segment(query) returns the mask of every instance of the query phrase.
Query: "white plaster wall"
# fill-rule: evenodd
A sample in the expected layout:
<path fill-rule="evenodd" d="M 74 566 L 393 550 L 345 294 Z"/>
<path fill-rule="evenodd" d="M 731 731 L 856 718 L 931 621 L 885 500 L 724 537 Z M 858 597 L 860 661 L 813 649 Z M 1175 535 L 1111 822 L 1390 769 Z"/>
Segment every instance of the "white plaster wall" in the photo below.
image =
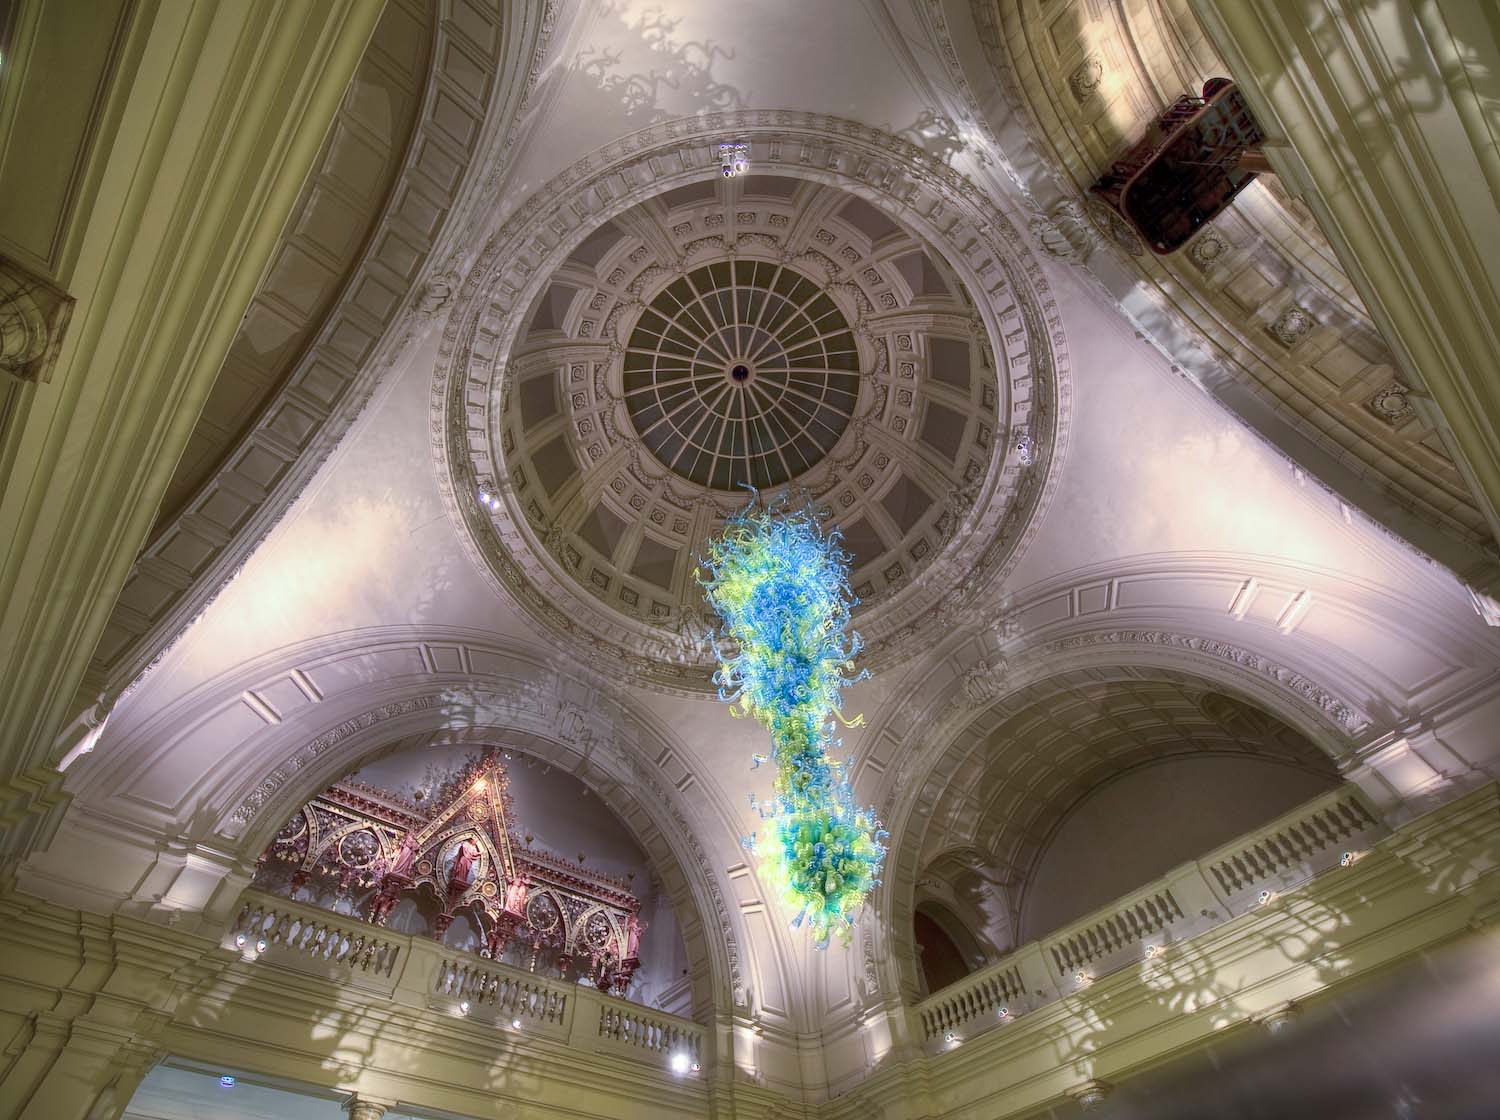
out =
<path fill-rule="evenodd" d="M 1011 577 L 1012 589 L 1054 575 L 1062 566 L 1079 567 L 1106 559 L 1158 553 L 1237 553 L 1333 571 L 1378 587 L 1467 606 L 1459 583 L 1357 516 L 1345 523 L 1335 500 L 1311 480 L 1300 480 L 1291 463 L 1266 445 L 1203 392 L 1172 371 L 1165 360 L 1075 271 L 1054 267 L 1049 270 L 1067 332 L 1073 367 L 1072 429 L 1059 488 L 1038 535 Z"/>
<path fill-rule="evenodd" d="M 671 118 L 739 108 L 791 108 L 848 117 L 892 132 L 912 127 L 931 100 L 922 96 L 920 75 L 907 59 L 905 35 L 881 8 L 855 0 L 756 0 L 749 2 L 709 0 L 616 0 L 587 5 L 567 34 L 567 42 L 540 109 L 515 162 L 507 198 L 512 207 L 587 152 L 631 132 Z M 838 28 L 836 49 L 830 49 L 828 29 Z"/>
<path fill-rule="evenodd" d="M 1035 940 L 1294 808 L 1331 787 L 1328 780 L 1290 765 L 1243 757 L 1174 758 L 1130 770 L 1089 794 L 1062 819 L 1030 878 L 1020 920 L 1019 943 Z"/>

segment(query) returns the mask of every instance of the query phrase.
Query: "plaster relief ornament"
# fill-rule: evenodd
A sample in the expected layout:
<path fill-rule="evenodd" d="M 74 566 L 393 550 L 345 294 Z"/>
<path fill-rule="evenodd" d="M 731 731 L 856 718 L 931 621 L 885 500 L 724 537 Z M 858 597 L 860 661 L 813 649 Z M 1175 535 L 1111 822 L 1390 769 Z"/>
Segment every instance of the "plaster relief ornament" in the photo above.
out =
<path fill-rule="evenodd" d="M 715 679 L 721 699 L 734 704 L 733 714 L 749 714 L 770 731 L 775 772 L 772 801 L 759 806 L 765 824 L 762 837 L 745 840 L 795 913 L 793 927 L 807 922 L 816 948 L 826 948 L 833 933 L 848 944 L 855 915 L 876 885 L 888 837 L 871 810 L 856 806 L 845 762 L 829 754 L 840 744 L 831 736 L 835 717 L 841 719 L 840 692 L 868 674 L 855 671 L 853 659 L 860 649 L 859 635 L 849 630 L 850 612 L 856 602 L 848 583 L 850 556 L 840 548 L 837 528 L 825 534 L 812 503 L 761 505 L 758 499 L 729 519 L 721 533 L 709 541 L 698 579 L 722 622 Z"/>

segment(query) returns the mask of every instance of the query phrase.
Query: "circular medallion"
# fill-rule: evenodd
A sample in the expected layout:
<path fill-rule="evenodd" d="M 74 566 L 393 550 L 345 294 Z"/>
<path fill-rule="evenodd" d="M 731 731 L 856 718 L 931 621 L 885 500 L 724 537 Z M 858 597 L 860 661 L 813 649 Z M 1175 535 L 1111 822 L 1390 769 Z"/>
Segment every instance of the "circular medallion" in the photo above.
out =
<path fill-rule="evenodd" d="M 338 844 L 338 852 L 341 862 L 348 867 L 363 869 L 370 867 L 379 853 L 379 844 L 376 838 L 370 831 L 362 829 L 350 833 L 341 838 Z"/>
<path fill-rule="evenodd" d="M 547 895 L 540 895 L 532 898 L 526 908 L 526 918 L 529 925 L 535 930 L 542 932 L 549 932 L 557 928 L 562 918 L 555 902 Z"/>

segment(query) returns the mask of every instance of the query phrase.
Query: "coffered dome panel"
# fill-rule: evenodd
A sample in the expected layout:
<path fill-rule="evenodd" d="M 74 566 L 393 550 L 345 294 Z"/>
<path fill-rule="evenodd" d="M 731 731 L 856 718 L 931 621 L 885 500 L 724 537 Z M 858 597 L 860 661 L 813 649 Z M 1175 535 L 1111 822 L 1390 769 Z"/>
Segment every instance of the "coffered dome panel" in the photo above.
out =
<path fill-rule="evenodd" d="M 911 582 L 954 532 L 953 493 L 983 477 L 998 423 L 999 388 L 970 294 L 933 248 L 864 201 L 835 188 L 773 175 L 681 187 L 628 211 L 589 234 L 540 289 L 499 415 L 500 441 L 514 493 L 552 560 L 594 598 L 630 618 L 673 625 L 701 623 L 705 611 L 693 575 L 697 549 L 748 492 L 790 486 L 813 497 L 843 533 L 861 599 L 879 600 Z"/>

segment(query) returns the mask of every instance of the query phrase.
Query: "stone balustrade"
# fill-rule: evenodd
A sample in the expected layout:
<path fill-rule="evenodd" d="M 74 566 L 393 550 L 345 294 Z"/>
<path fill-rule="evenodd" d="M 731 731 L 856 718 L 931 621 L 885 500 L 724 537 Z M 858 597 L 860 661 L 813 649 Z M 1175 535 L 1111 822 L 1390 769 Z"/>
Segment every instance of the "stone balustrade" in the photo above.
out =
<path fill-rule="evenodd" d="M 1346 786 L 1315 798 L 1276 820 L 1168 873 L 1162 878 L 1014 952 L 923 1000 L 911 1012 L 914 1037 L 934 1047 L 962 1033 L 966 1037 L 1077 991 L 1099 977 L 1148 958 L 1239 915 L 1333 867 L 1351 862 L 1386 832 L 1359 792 Z"/>
<path fill-rule="evenodd" d="M 285 954 L 298 956 L 309 962 L 344 966 L 353 971 L 366 972 L 374 976 L 391 976 L 401 948 L 380 930 L 354 921 L 340 923 L 324 912 L 303 908 L 266 896 L 258 899 L 246 898 L 227 936 L 233 947 L 263 955 L 275 950 L 278 957 Z"/>
<path fill-rule="evenodd" d="M 361 921 L 256 891 L 247 891 L 224 939 L 225 946 L 241 953 L 248 963 L 309 974 L 412 1009 L 462 1017 L 507 1035 L 511 1032 L 655 1066 L 673 1075 L 691 1075 L 700 1071 L 707 1057 L 708 1033 L 697 1023 L 603 993 L 592 987 L 549 978 L 445 946 L 429 938 L 397 934 Z"/>

